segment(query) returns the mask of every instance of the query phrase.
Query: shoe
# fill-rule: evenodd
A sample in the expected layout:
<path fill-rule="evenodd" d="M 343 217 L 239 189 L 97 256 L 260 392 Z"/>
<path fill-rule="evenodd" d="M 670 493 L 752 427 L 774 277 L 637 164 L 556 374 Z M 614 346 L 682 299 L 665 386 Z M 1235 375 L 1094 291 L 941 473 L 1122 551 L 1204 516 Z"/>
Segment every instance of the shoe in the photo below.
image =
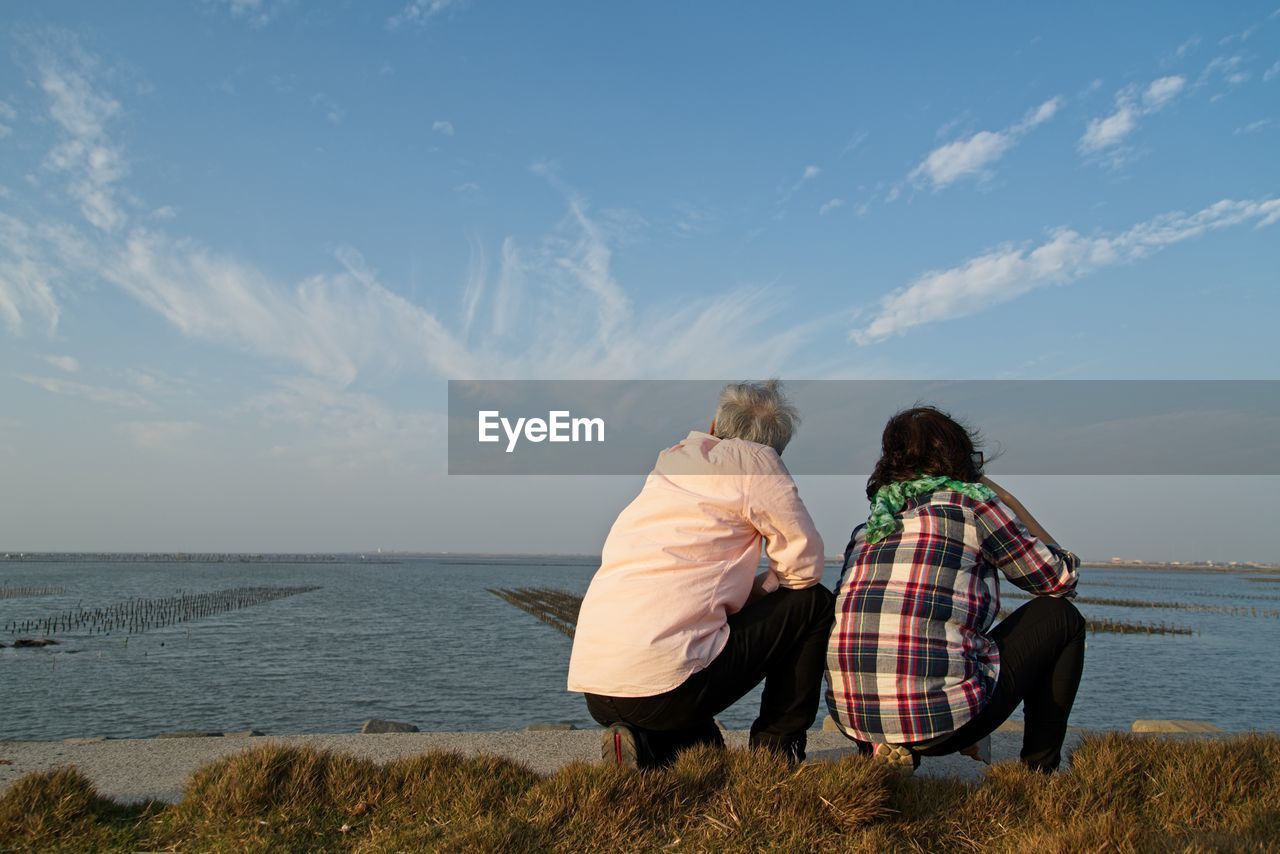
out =
<path fill-rule="evenodd" d="M 634 732 L 631 727 L 625 724 L 617 723 L 606 728 L 602 737 L 601 754 L 604 764 L 619 768 L 639 768 L 639 753 L 637 740 Z"/>
<path fill-rule="evenodd" d="M 760 739 L 752 739 L 749 746 L 753 749 L 767 750 L 783 758 L 789 766 L 794 767 L 800 765 L 806 758 L 806 741 L 803 736 L 784 741 Z"/>
<path fill-rule="evenodd" d="M 912 775 L 920 763 L 919 755 L 905 745 L 881 743 L 876 743 L 871 756 L 873 762 L 885 764 L 905 777 Z"/>
<path fill-rule="evenodd" d="M 959 751 L 960 754 L 983 763 L 987 765 L 991 765 L 991 740 L 989 735 L 971 745 Z"/>

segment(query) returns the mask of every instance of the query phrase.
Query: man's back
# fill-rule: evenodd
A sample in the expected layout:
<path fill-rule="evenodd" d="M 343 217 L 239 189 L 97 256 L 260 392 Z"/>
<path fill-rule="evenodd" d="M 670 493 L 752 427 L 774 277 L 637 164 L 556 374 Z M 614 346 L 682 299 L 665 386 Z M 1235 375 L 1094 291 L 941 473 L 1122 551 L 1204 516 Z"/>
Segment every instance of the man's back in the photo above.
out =
<path fill-rule="evenodd" d="M 772 447 L 736 439 L 723 440 L 695 431 L 679 444 L 661 453 L 641 492 L 615 521 L 602 552 L 602 564 L 590 586 L 579 617 L 569 672 L 569 690 L 623 697 L 653 696 L 672 689 L 713 660 L 723 649 L 730 633 L 726 618 L 747 603 L 759 561 L 762 536 L 766 539 L 772 578 L 766 578 L 764 589 L 809 587 L 820 580 L 823 567 L 823 545 L 785 467 Z"/>

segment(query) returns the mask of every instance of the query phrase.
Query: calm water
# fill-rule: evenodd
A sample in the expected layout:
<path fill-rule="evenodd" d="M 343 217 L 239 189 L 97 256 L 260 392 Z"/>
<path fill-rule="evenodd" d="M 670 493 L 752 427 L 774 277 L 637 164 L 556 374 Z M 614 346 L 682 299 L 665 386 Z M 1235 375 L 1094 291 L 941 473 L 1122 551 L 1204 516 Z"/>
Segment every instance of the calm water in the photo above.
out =
<path fill-rule="evenodd" d="M 153 597 L 247 585 L 321 585 L 313 592 L 131 637 L 58 635 L 62 645 L 40 650 L 12 649 L 13 634 L 0 635 L 9 648 L 0 649 L 0 738 L 47 739 L 89 735 L 139 737 L 166 731 L 259 729 L 271 734 L 354 731 L 369 717 L 409 721 L 426 730 L 516 729 L 535 722 L 566 721 L 592 726 L 580 696 L 564 691 L 570 640 L 485 591 L 487 587 L 550 586 L 584 593 L 595 564 L 585 559 L 425 557 L 394 564 L 344 563 L 293 564 L 97 563 L 0 564 L 0 586 L 60 585 L 64 595 L 0 601 L 0 624 L 77 607 L 99 607 L 133 596 Z M 1095 728 L 1125 728 L 1137 717 L 1205 718 L 1229 730 L 1280 728 L 1280 619 L 1167 610 L 1082 606 L 1086 614 L 1131 621 L 1175 623 L 1198 631 L 1191 637 L 1101 634 L 1090 637 L 1084 681 L 1072 723 Z M 1253 583 L 1231 574 L 1107 570 L 1084 570 L 1080 595 L 1280 609 L 1280 585 Z M 720 716 L 729 727 L 748 727 L 756 700 L 750 697 Z"/>

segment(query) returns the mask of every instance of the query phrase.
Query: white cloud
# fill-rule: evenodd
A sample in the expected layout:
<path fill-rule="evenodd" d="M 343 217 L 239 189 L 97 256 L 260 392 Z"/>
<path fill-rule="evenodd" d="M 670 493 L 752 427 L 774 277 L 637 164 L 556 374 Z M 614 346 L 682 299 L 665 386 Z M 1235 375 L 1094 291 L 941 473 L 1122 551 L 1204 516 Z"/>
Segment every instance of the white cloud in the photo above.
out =
<path fill-rule="evenodd" d="M 687 294 L 639 312 L 614 273 L 614 254 L 648 224 L 617 210 L 596 214 L 584 197 L 566 187 L 548 166 L 540 171 L 565 198 L 565 217 L 541 239 L 503 240 L 499 256 L 475 267 L 468 282 L 434 283 L 434 294 L 450 288 L 463 299 L 460 321 L 446 324 L 437 313 L 396 293 L 353 248 L 338 249 L 334 268 L 294 281 L 280 281 L 250 262 L 146 224 L 105 229 L 87 241 L 69 224 L 37 226 L 0 213 L 0 317 L 17 332 L 30 319 L 43 318 L 52 330 L 59 316 L 56 289 L 66 280 L 104 280 L 160 316 L 186 337 L 255 355 L 273 365 L 300 371 L 337 393 L 365 374 L 406 372 L 440 378 L 529 378 L 705 377 L 782 372 L 793 353 L 811 339 L 811 327 L 780 323 L 785 304 L 770 290 L 745 284 L 691 298 Z M 61 83 L 45 87 L 69 136 L 113 147 L 104 128 L 105 119 L 121 110 L 118 102 L 96 89 L 86 75 L 56 71 L 47 76 Z M 53 393 L 79 396 L 100 403 L 138 408 L 151 406 L 139 391 L 96 387 L 59 378 L 26 376 L 23 380 Z M 816 176 L 816 167 L 805 170 L 802 181 Z M 153 386 L 129 382 L 150 395 Z"/>
<path fill-rule="evenodd" d="M 285 428 L 289 440 L 271 445 L 269 452 L 273 457 L 300 460 L 316 468 L 324 470 L 363 468 L 378 464 L 393 465 L 401 472 L 416 461 L 438 461 L 446 440 L 446 417 L 436 413 L 395 411 L 373 395 L 337 389 L 326 383 L 310 378 L 281 379 L 272 391 L 255 396 L 245 404 L 244 410 L 257 416 L 268 429 Z"/>
<path fill-rule="evenodd" d="M 1186 78 L 1179 76 L 1166 76 L 1151 82 L 1143 93 L 1143 105 L 1149 112 L 1161 109 L 1182 92 L 1186 84 Z"/>
<path fill-rule="evenodd" d="M 1170 104 L 1186 88 L 1186 80 L 1183 76 L 1173 75 L 1154 80 L 1146 86 L 1140 88 L 1135 85 L 1125 86 L 1115 96 L 1115 109 L 1111 114 L 1090 120 L 1078 144 L 1081 154 L 1094 155 L 1121 145 L 1127 137 L 1136 130 L 1142 117 L 1156 113 Z"/>
<path fill-rule="evenodd" d="M 983 173 L 1017 143 L 1020 138 L 1033 129 L 1053 118 L 1061 106 L 1062 99 L 1055 96 L 1031 110 L 1019 121 L 1000 131 L 980 131 L 965 138 L 947 143 L 934 149 L 907 177 L 918 185 L 929 183 L 935 190 L 939 190 L 967 176 Z"/>
<path fill-rule="evenodd" d="M 432 125 L 433 132 L 446 136 L 453 136 L 455 133 L 454 125 L 448 120 L 435 120 Z"/>
<path fill-rule="evenodd" d="M 866 140 L 870 133 L 866 131 L 859 131 L 852 136 L 846 144 L 841 153 L 843 155 L 854 151 L 860 147 Z"/>
<path fill-rule="evenodd" d="M 330 96 L 324 92 L 318 92 L 312 96 L 310 100 L 312 105 L 320 109 L 325 115 L 326 120 L 335 125 L 341 125 L 345 118 L 345 110 Z"/>
<path fill-rule="evenodd" d="M 1216 77 L 1224 80 L 1230 85 L 1238 85 L 1248 79 L 1248 73 L 1243 68 L 1246 60 L 1244 55 L 1240 54 L 1215 56 L 1205 67 L 1196 80 L 1195 86 L 1197 90 L 1209 85 Z"/>
<path fill-rule="evenodd" d="M 150 402 L 140 395 L 130 391 L 108 387 L 92 385 L 54 377 L 35 376 L 26 374 L 15 374 L 16 378 L 24 382 L 54 394 L 84 398 L 92 402 L 128 408 L 146 409 L 151 407 Z"/>
<path fill-rule="evenodd" d="M 1234 134 L 1236 135 L 1249 134 L 1258 132 L 1272 123 L 1272 119 L 1261 119 L 1235 129 Z"/>
<path fill-rule="evenodd" d="M 1254 222 L 1257 228 L 1280 222 L 1280 199 L 1238 201 L 1224 200 L 1191 215 L 1180 212 L 1168 213 L 1139 224 L 1115 236 L 1087 237 L 1065 227 L 1053 231 L 1048 240 L 1034 246 L 1004 245 L 954 268 L 924 273 L 908 285 L 885 296 L 869 323 L 850 334 L 853 340 L 864 345 L 897 335 L 919 325 L 967 316 L 1040 287 L 1069 282 L 1100 269 L 1145 258 L 1166 247 L 1218 229 Z"/>
<path fill-rule="evenodd" d="M 818 214 L 824 216 L 832 212 L 845 205 L 844 199 L 836 198 L 832 198 L 820 206 Z"/>
<path fill-rule="evenodd" d="M 46 167 L 67 176 L 69 193 L 79 202 L 81 213 L 94 226 L 104 231 L 113 231 L 124 225 L 127 219 L 116 197 L 116 184 L 127 175 L 127 166 L 120 150 L 108 136 L 107 125 L 122 110 L 119 102 L 92 84 L 93 61 L 77 49 L 66 59 L 58 59 L 49 51 L 42 52 L 37 64 L 39 86 L 49 100 L 49 115 L 61 131 L 61 141 L 48 153 Z"/>
<path fill-rule="evenodd" d="M 265 26 L 289 4 L 292 0 L 281 0 L 273 3 L 266 0 L 223 0 L 233 18 L 245 20 L 254 28 L 259 28 Z"/>
<path fill-rule="evenodd" d="M 79 362 L 74 357 L 67 355 L 46 355 L 44 358 L 47 363 L 59 369 L 69 373 L 77 373 L 80 369 Z"/>
<path fill-rule="evenodd" d="M 1199 36 L 1192 36 L 1181 44 L 1175 51 L 1175 58 L 1180 59 L 1184 58 L 1200 44 L 1201 40 Z"/>
<path fill-rule="evenodd" d="M 0 319 L 12 334 L 21 334 L 28 320 L 38 320 L 50 335 L 56 330 L 61 309 L 55 292 L 70 279 L 82 276 L 93 269 L 93 250 L 70 226 L 54 223 L 32 225 L 0 212 Z"/>
<path fill-rule="evenodd" d="M 1273 64 L 1264 72 L 1263 77 L 1264 82 L 1270 82 L 1280 76 L 1280 61 L 1278 61 Z"/>
<path fill-rule="evenodd" d="M 16 120 L 17 116 L 17 111 L 7 102 L 0 100 L 0 139 L 7 137 L 12 133 L 12 127 L 7 123 Z"/>
<path fill-rule="evenodd" d="M 1113 113 L 1108 116 L 1091 120 L 1079 144 L 1082 152 L 1095 152 L 1121 143 L 1138 125 L 1138 112 L 1132 105 L 1122 105 Z"/>
<path fill-rule="evenodd" d="M 170 452 L 180 449 L 188 439 L 200 431 L 203 425 L 190 421 L 157 421 L 137 421 L 123 422 L 117 426 L 138 448 L 145 450 Z"/>
<path fill-rule="evenodd" d="M 435 17 L 451 7 L 460 6 L 459 0 L 410 0 L 401 10 L 387 20 L 388 29 L 395 30 L 407 25 L 425 26 Z"/>

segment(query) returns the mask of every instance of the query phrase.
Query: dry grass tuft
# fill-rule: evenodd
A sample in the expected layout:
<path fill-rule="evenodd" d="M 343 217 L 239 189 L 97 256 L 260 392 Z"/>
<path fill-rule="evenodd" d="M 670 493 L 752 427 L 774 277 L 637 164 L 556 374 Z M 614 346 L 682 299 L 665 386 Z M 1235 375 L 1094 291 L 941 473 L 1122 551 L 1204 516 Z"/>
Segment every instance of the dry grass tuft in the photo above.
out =
<path fill-rule="evenodd" d="M 692 749 L 668 769 L 641 773 L 575 763 L 545 778 L 510 760 L 432 752 L 383 765 L 338 754 L 268 743 L 213 763 L 195 772 L 180 803 L 121 806 L 99 796 L 86 778 L 71 767 L 25 776 L 0 797 L 0 846 L 6 850 L 399 851 L 658 851 L 914 851 L 925 850 L 1075 852 L 1079 851 L 1274 850 L 1280 847 L 1280 737 L 1271 734 L 1188 740 L 1113 734 L 1089 736 L 1072 758 L 1072 770 L 1048 777 L 1013 764 L 995 765 L 980 784 L 918 777 L 904 780 L 858 756 L 793 769 L 769 753 Z"/>

